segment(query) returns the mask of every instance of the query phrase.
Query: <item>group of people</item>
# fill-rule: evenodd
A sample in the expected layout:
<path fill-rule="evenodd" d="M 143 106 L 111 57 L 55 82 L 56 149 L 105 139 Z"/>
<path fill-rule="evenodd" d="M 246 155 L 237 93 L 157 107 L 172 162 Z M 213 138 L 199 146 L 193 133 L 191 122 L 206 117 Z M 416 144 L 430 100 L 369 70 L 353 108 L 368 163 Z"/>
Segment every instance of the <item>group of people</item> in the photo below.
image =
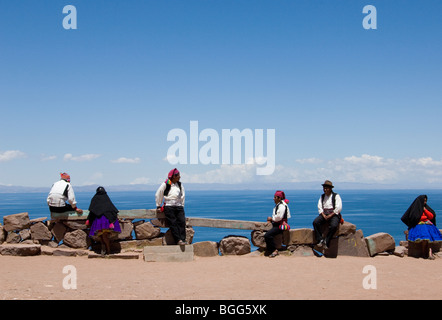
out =
<path fill-rule="evenodd" d="M 179 170 L 175 168 L 168 173 L 167 179 L 159 187 L 155 194 L 157 212 L 164 212 L 172 235 L 177 245 L 188 245 L 186 238 L 186 223 L 184 207 L 185 199 L 185 192 L 184 187 L 180 180 L 181 176 Z M 436 213 L 427 204 L 428 199 L 426 195 L 419 195 L 400 219 L 409 227 L 408 240 L 421 243 L 426 258 L 434 258 L 430 244 L 436 241 L 442 241 L 442 235 L 436 226 Z M 106 253 L 110 254 L 110 240 L 112 236 L 121 232 L 121 228 L 118 221 L 118 209 L 114 206 L 105 189 L 100 186 L 91 200 L 86 225 L 90 228 L 89 235 L 104 244 Z M 342 200 L 339 194 L 333 191 L 334 186 L 331 181 L 327 180 L 322 184 L 323 193 L 319 198 L 317 206 L 319 215 L 313 220 L 313 226 L 316 242 L 316 248 L 327 249 L 332 239 L 343 219 L 341 214 L 342 208 Z M 274 193 L 274 205 L 272 216 L 267 217 L 267 222 L 271 224 L 271 228 L 264 235 L 268 257 L 274 258 L 279 254 L 275 244 L 275 237 L 290 228 L 288 220 L 291 216 L 287 200 L 283 191 L 279 190 Z M 61 178 L 52 187 L 47 198 L 47 202 L 51 212 L 60 212 L 75 211 L 80 214 L 84 212 L 77 205 L 74 192 L 70 183 L 70 176 L 66 173 L 61 173 Z M 324 225 L 328 225 L 328 230 L 324 236 L 323 232 Z"/>

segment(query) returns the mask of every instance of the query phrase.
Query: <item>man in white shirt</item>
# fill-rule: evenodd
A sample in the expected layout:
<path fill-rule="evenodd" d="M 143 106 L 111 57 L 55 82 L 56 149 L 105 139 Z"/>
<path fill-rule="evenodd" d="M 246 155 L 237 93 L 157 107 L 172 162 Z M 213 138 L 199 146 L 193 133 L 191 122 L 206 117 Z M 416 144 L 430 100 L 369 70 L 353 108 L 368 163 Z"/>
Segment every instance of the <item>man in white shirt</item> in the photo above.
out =
<path fill-rule="evenodd" d="M 164 198 L 164 213 L 168 221 L 173 238 L 178 245 L 187 245 L 186 236 L 186 222 L 184 209 L 185 195 L 184 187 L 180 181 L 180 172 L 175 168 L 169 172 L 167 180 L 160 185 L 155 195 L 157 210 L 161 210 L 163 201 Z"/>
<path fill-rule="evenodd" d="M 314 231 L 318 247 L 324 247 L 326 250 L 330 244 L 330 241 L 337 230 L 341 219 L 342 201 L 340 195 L 331 191 L 334 187 L 331 181 L 327 180 L 322 184 L 324 193 L 320 196 L 318 203 L 318 210 L 319 214 L 313 222 Z M 329 229 L 325 239 L 323 239 L 321 228 L 324 223 L 328 223 Z"/>
<path fill-rule="evenodd" d="M 60 213 L 68 211 L 75 211 L 81 214 L 83 211 L 76 206 L 77 202 L 76 201 L 74 192 L 70 183 L 70 178 L 69 174 L 65 173 L 60 173 L 61 179 L 53 184 L 47 198 L 47 202 L 51 212 L 55 212 Z"/>

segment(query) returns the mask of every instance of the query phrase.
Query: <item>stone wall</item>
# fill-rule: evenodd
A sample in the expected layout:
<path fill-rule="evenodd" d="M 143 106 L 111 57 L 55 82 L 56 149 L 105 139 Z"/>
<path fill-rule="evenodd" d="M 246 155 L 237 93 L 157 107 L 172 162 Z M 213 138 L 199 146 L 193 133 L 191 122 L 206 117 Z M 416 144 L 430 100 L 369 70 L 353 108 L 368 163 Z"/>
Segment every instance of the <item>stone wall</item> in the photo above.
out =
<path fill-rule="evenodd" d="M 89 231 L 84 220 L 68 221 L 52 221 L 42 218 L 30 220 L 27 212 L 3 217 L 3 225 L 0 224 L 0 254 L 15 255 L 34 255 L 41 254 L 64 255 L 87 255 L 93 252 L 100 253 L 102 244 L 88 236 Z M 339 228 L 331 242 L 329 248 L 322 253 L 327 257 L 347 256 L 368 257 L 386 252 L 400 256 L 407 255 L 407 245 L 396 247 L 393 237 L 386 233 L 378 233 L 364 238 L 362 230 L 357 230 L 356 226 L 348 222 L 344 222 Z M 124 219 L 119 221 L 122 231 L 112 242 L 111 248 L 113 252 L 141 251 L 144 246 L 158 246 L 174 244 L 172 236 L 169 230 L 165 233 L 161 232 L 161 228 L 168 228 L 167 221 L 163 219 L 142 220 L 138 221 Z M 194 244 L 194 251 L 197 256 L 236 255 L 243 255 L 251 252 L 251 244 L 259 248 L 258 255 L 265 251 L 264 231 L 254 229 L 251 233 L 251 242 L 247 237 L 231 235 L 225 237 L 218 242 L 210 241 L 205 241 Z M 300 228 L 286 231 L 275 239 L 278 248 L 285 254 L 293 256 L 310 256 L 318 254 L 314 250 L 316 241 L 313 230 L 308 228 Z M 188 244 L 193 242 L 194 229 L 188 226 L 186 230 Z"/>

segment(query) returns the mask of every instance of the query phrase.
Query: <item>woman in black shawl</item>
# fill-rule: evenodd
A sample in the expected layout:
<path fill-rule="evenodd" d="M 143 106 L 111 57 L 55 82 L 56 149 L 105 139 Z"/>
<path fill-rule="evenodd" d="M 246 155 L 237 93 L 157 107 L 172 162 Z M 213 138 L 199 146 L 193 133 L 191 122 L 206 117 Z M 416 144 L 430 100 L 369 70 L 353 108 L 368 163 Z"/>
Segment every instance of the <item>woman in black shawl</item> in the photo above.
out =
<path fill-rule="evenodd" d="M 107 193 L 103 187 L 98 187 L 94 196 L 91 201 L 89 208 L 89 214 L 85 225 L 91 226 L 89 235 L 93 238 L 98 239 L 105 244 L 106 253 L 110 255 L 110 236 L 121 232 L 121 228 L 118 221 L 118 209 L 114 205 L 107 194 Z"/>
<path fill-rule="evenodd" d="M 442 235 L 436 226 L 436 214 L 434 210 L 426 204 L 428 199 L 426 195 L 421 195 L 417 197 L 404 214 L 401 219 L 408 227 L 408 240 L 416 243 L 420 243 L 424 258 L 434 259 L 434 258 L 430 244 L 436 241 L 442 241 Z"/>

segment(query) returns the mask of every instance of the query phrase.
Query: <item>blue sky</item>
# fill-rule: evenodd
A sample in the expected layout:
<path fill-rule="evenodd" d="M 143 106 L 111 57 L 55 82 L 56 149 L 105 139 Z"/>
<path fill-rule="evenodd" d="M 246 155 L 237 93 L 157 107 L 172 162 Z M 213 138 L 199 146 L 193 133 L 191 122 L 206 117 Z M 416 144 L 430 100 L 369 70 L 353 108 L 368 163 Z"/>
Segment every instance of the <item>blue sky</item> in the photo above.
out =
<path fill-rule="evenodd" d="M 71 174 L 73 185 L 96 184 L 111 185 L 161 182 L 173 166 L 165 159 L 172 142 L 167 140 L 168 132 L 176 127 L 189 133 L 190 121 L 198 121 L 199 129 L 211 128 L 221 135 L 222 129 L 275 129 L 275 172 L 270 176 L 256 176 L 256 165 L 176 164 L 186 182 L 264 183 L 316 181 L 357 182 L 439 186 L 442 181 L 442 151 L 439 140 L 442 135 L 442 58 L 442 2 L 434 0 L 418 1 L 400 0 L 380 1 L 358 0 L 313 1 L 307 0 L 248 0 L 74 1 L 24 1 L 1 0 L 0 5 L 0 185 L 49 186 L 65 171 Z M 377 30 L 363 29 L 363 7 L 371 4 L 377 8 Z M 77 11 L 77 30 L 64 30 L 62 23 L 66 15 L 62 11 L 65 5 L 74 5 Z"/>

